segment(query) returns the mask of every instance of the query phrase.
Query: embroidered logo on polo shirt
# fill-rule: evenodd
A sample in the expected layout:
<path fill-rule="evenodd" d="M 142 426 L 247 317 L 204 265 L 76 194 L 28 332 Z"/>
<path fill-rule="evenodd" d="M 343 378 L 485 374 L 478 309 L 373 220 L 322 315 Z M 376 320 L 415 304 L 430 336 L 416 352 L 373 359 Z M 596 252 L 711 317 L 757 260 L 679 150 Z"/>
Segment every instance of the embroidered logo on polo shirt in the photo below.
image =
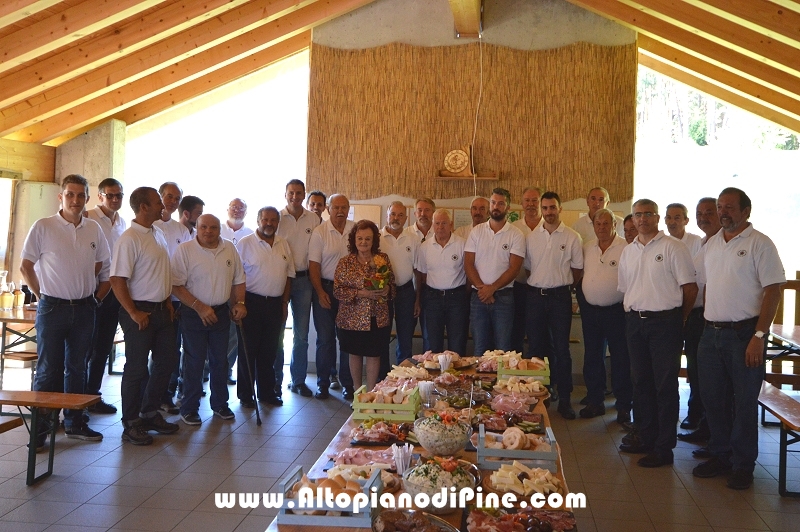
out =
<path fill-rule="evenodd" d="M 508 243 L 502 245 L 502 249 L 508 251 L 510 247 Z"/>
<path fill-rule="evenodd" d="M 287 257 L 288 256 L 284 255 L 282 256 L 284 261 L 287 261 Z"/>
<path fill-rule="evenodd" d="M 746 256 L 747 255 L 747 251 L 743 249 L 737 252 L 737 256 L 742 257 Z"/>
<path fill-rule="evenodd" d="M 94 251 L 96 248 L 96 244 L 95 242 L 92 242 L 91 241 L 90 246 Z"/>
<path fill-rule="evenodd" d="M 617 261 L 615 260 L 611 260 L 609 263 L 611 267 L 616 267 L 617 265 Z"/>
<path fill-rule="evenodd" d="M 311 234 L 312 231 L 311 228 L 306 228 L 305 231 L 306 234 Z"/>
<path fill-rule="evenodd" d="M 231 267 L 232 266 L 232 262 L 229 258 L 227 261 L 226 259 L 226 263 L 227 267 Z"/>
<path fill-rule="evenodd" d="M 176 243 L 178 244 L 182 243 L 181 242 L 180 238 L 176 238 Z"/>
<path fill-rule="evenodd" d="M 658 262 L 662 262 L 664 258 L 662 254 L 659 254 L 655 256 L 655 261 Z"/>
<path fill-rule="evenodd" d="M 453 254 L 451 257 L 451 258 L 453 261 L 457 261 L 459 257 L 458 256 L 457 254 Z"/>
<path fill-rule="evenodd" d="M 560 249 L 562 251 L 564 251 L 566 249 L 566 245 L 565 244 L 561 244 Z"/>
<path fill-rule="evenodd" d="M 409 254 L 410 253 L 412 249 L 411 248 L 410 246 L 406 246 L 406 250 Z"/>

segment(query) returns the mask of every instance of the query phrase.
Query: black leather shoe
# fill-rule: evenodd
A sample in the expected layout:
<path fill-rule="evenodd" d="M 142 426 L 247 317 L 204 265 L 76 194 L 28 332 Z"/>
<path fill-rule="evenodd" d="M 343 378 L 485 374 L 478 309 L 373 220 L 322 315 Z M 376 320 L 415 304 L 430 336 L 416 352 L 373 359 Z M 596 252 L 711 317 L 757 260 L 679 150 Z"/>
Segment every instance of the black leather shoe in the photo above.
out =
<path fill-rule="evenodd" d="M 556 389 L 551 386 L 547 387 L 547 388 L 550 394 L 549 400 L 552 402 L 557 402 L 559 401 L 559 397 L 557 392 Z"/>
<path fill-rule="evenodd" d="M 709 451 L 708 447 L 702 447 L 693 451 L 692 450 L 692 455 L 696 458 L 707 459 L 715 456 Z"/>
<path fill-rule="evenodd" d="M 347 387 L 346 385 L 343 389 L 342 396 L 344 400 L 349 401 L 353 401 L 354 397 L 354 391 L 352 387 Z"/>
<path fill-rule="evenodd" d="M 271 396 L 264 399 L 261 399 L 260 401 L 273 406 L 283 406 L 283 402 L 281 398 L 275 396 Z"/>
<path fill-rule="evenodd" d="M 692 418 L 688 416 L 684 418 L 680 425 L 680 428 L 686 430 L 692 430 L 690 431 L 696 430 L 699 426 L 699 420 Z"/>
<path fill-rule="evenodd" d="M 694 431 L 686 433 L 678 433 L 677 436 L 678 439 L 685 442 L 694 443 L 707 442 L 710 437 L 710 433 L 708 429 L 701 427 Z"/>
<path fill-rule="evenodd" d="M 583 405 L 587 405 L 589 404 L 588 400 L 588 396 L 584 396 L 580 401 L 580 404 Z"/>
<path fill-rule="evenodd" d="M 606 413 L 605 406 L 602 404 L 598 405 L 588 405 L 580 410 L 579 414 L 581 418 L 588 419 L 603 415 Z"/>
<path fill-rule="evenodd" d="M 576 414 L 574 410 L 568 402 L 560 402 L 557 410 L 560 415 L 565 419 L 569 420 L 573 420 L 576 418 Z"/>
<path fill-rule="evenodd" d="M 240 404 L 243 408 L 247 408 L 252 409 L 256 407 L 255 403 L 251 400 L 240 400 Z"/>
<path fill-rule="evenodd" d="M 230 377 L 228 377 L 227 380 L 227 385 L 236 385 L 237 381 L 234 379 Z"/>
<path fill-rule="evenodd" d="M 737 490 L 744 490 L 750 488 L 753 482 L 753 473 L 742 469 L 735 469 L 727 481 L 727 487 Z"/>
<path fill-rule="evenodd" d="M 624 444 L 624 443 L 619 446 L 620 451 L 627 453 L 634 454 L 640 454 L 651 453 L 653 449 L 651 446 L 648 446 L 640 442 L 637 442 L 633 444 Z"/>
<path fill-rule="evenodd" d="M 297 384 L 292 383 L 288 385 L 288 389 L 293 393 L 299 394 L 304 397 L 311 397 L 313 394 L 311 390 L 307 386 L 305 383 L 301 383 Z"/>
<path fill-rule="evenodd" d="M 674 460 L 672 453 L 652 452 L 636 461 L 640 467 L 654 468 L 668 465 L 672 465 Z"/>
<path fill-rule="evenodd" d="M 631 416 L 629 411 L 617 411 L 616 422 L 621 425 L 627 429 L 632 429 Z"/>
<path fill-rule="evenodd" d="M 641 441 L 638 434 L 638 430 L 635 425 L 631 429 L 629 433 L 624 436 L 621 441 L 622 444 L 640 446 L 642 442 Z"/>
<path fill-rule="evenodd" d="M 721 475 L 727 474 L 732 470 L 732 466 L 729 460 L 715 456 L 708 460 L 698 465 L 692 470 L 693 476 L 700 478 L 712 478 Z"/>
<path fill-rule="evenodd" d="M 328 388 L 324 388 L 320 387 L 315 394 L 314 393 L 315 398 L 322 400 L 329 398 L 330 394 L 329 393 Z"/>

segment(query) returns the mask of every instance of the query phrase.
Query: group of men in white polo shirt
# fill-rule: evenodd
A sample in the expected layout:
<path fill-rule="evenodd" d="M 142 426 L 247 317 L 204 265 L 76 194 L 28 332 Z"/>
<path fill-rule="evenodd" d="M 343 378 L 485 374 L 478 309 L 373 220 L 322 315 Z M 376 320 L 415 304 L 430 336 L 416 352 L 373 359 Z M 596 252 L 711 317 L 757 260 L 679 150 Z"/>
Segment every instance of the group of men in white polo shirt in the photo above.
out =
<path fill-rule="evenodd" d="M 704 198 L 697 204 L 697 223 L 706 236 L 702 239 L 685 231 L 689 209 L 677 203 L 667 206 L 665 220 L 669 236 L 659 229 L 658 205 L 644 198 L 634 202 L 630 219 L 622 220 L 607 208 L 610 197 L 601 186 L 587 194 L 588 213 L 569 229 L 561 220 L 561 198 L 532 186 L 522 193 L 523 219 L 509 223 L 510 192 L 497 187 L 488 199 L 476 198 L 471 205 L 472 226 L 454 232 L 450 213 L 425 197 L 415 203 L 416 223 L 406 228 L 406 208 L 400 201 L 389 204 L 380 248 L 390 256 L 398 287 L 393 313 L 398 338 L 397 361 L 410 357 L 413 332 L 419 317 L 425 343 L 436 352 L 448 348 L 464 355 L 470 326 L 477 354 L 489 349 L 517 350 L 527 335 L 526 357 L 546 355 L 550 358 L 554 399 L 563 418 L 571 419 L 572 365 L 569 342 L 574 287 L 583 318 L 587 395 L 581 417 L 604 415 L 605 349 L 610 349 L 617 421 L 627 426 L 633 408 L 636 430 L 623 442 L 622 451 L 645 454 L 638 464 L 650 468 L 672 464 L 677 429 L 679 356 L 685 344 L 693 393 L 683 428 L 698 430 L 680 436 L 688 441 L 710 440 L 699 455 L 710 459 L 693 470 L 700 477 L 732 473 L 727 485 L 740 490 L 750 486 L 757 452 L 756 405 L 764 367 L 764 338 L 774 316 L 785 275 L 775 245 L 748 222 L 752 203 L 742 190 L 727 187 L 717 198 Z M 325 400 L 341 380 L 345 400 L 353 396 L 347 353 L 336 354 L 336 300 L 333 294 L 333 270 L 347 251 L 349 200 L 340 194 L 306 193 L 302 180 L 286 184 L 286 208 L 260 208 L 255 232 L 243 224 L 248 205 L 238 197 L 230 202 L 226 221 L 202 213 L 202 200 L 183 195 L 176 183 L 136 189 L 129 199 L 135 215 L 128 229 L 117 213 L 123 198 L 122 185 L 112 178 L 99 184 L 99 206 L 84 214 L 89 184 L 78 174 L 63 179 L 59 213 L 34 223 L 23 248 L 22 273 L 40 302 L 37 314 L 39 363 L 34 388 L 39 390 L 98 393 L 118 318 L 125 334 L 126 362 L 122 380 L 123 439 L 142 446 L 153 441 L 148 432 L 174 433 L 179 427 L 164 420 L 158 409 L 171 413 L 170 375 L 179 362 L 174 310 L 179 306 L 183 354 L 180 416 L 186 424 L 198 425 L 204 363 L 209 362 L 212 412 L 223 419 L 233 419 L 226 384 L 232 384 L 229 356 L 238 352 L 238 399 L 247 408 L 257 400 L 280 407 L 283 327 L 291 303 L 294 325 L 290 391 L 305 396 L 313 395 L 305 382 L 308 364 L 308 334 L 312 306 L 317 338 L 317 398 Z M 89 428 L 85 412 L 64 412 L 67 436 L 97 442 L 103 435 Z M 112 414 L 116 408 L 102 401 L 93 411 Z M 180 223 L 171 216 L 188 197 L 194 199 L 181 208 Z M 622 232 L 631 221 L 637 236 Z M 323 204 L 331 217 L 321 220 Z"/>

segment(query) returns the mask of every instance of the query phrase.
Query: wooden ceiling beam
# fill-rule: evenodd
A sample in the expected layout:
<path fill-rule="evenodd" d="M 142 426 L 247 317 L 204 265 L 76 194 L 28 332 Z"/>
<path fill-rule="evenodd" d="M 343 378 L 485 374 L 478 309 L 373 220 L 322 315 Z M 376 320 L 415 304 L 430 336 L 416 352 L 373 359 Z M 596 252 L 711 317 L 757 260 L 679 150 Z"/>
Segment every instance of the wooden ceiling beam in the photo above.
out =
<path fill-rule="evenodd" d="M 668 0 L 619 0 L 621 2 L 688 31 L 694 32 L 711 41 L 790 73 L 796 76 L 800 75 L 800 54 L 798 49 L 779 41 L 767 38 L 763 34 L 682 1 Z"/>
<path fill-rule="evenodd" d="M 687 72 L 695 77 L 705 80 L 762 105 L 773 108 L 795 119 L 800 120 L 800 99 L 794 98 L 754 82 L 731 71 L 717 66 L 642 34 L 638 38 L 640 57 L 644 54 L 676 68 Z"/>
<path fill-rule="evenodd" d="M 4 72 L 46 53 L 66 45 L 122 20 L 131 17 L 164 1 L 160 0 L 87 0 L 63 11 L 8 35 L 0 39 L 0 72 Z"/>
<path fill-rule="evenodd" d="M 482 0 L 449 0 L 450 7 L 454 15 L 455 29 L 459 36 L 463 38 L 479 38 L 481 31 L 481 10 Z"/>
<path fill-rule="evenodd" d="M 775 3 L 768 0 L 683 0 L 686 2 L 723 18 L 730 20 L 771 37 L 795 46 L 800 43 L 800 13 L 785 9 Z"/>
<path fill-rule="evenodd" d="M 43 143 L 94 122 L 98 121 L 180 85 L 191 81 L 308 30 L 331 19 L 370 3 L 375 0 L 325 0 L 311 5 L 222 44 L 96 98 L 4 137 L 14 140 Z"/>
<path fill-rule="evenodd" d="M 187 2 L 183 0 L 174 0 L 159 9 L 132 20 L 128 20 L 114 28 L 112 33 L 107 32 L 77 46 L 71 47 L 31 64 L 7 73 L 0 78 L 0 109 L 21 101 L 43 91 L 150 45 L 239 6 L 250 0 L 206 0 L 202 2 Z"/>
<path fill-rule="evenodd" d="M 602 0 L 568 0 L 569 2 L 616 21 L 634 30 L 671 45 L 685 52 L 702 58 L 710 63 L 724 68 L 735 69 L 739 75 L 794 97 L 800 96 L 800 78 L 714 42 L 648 14 L 616 1 Z"/>
<path fill-rule="evenodd" d="M 178 61 L 184 60 L 252 30 L 284 17 L 301 8 L 314 4 L 314 0 L 258 0 L 210 19 L 194 27 L 109 63 L 83 75 L 46 90 L 12 106 L 0 110 L 0 137 L 48 118 L 68 109 L 113 91 L 124 85 L 145 77 Z"/>
<path fill-rule="evenodd" d="M 0 5 L 0 28 L 6 27 L 34 14 L 50 7 L 60 2 L 62 0 L 4 0 Z"/>
<path fill-rule="evenodd" d="M 639 53 L 639 64 L 683 83 L 725 102 L 729 103 L 800 134 L 800 121 L 784 114 L 770 107 L 765 106 L 707 81 L 659 60 L 655 57 Z"/>
<path fill-rule="evenodd" d="M 208 74 L 123 110 L 110 117 L 124 122 L 129 125 L 153 116 L 225 85 L 308 48 L 311 42 L 311 32 L 307 31 Z M 101 124 L 110 118 L 105 118 L 47 142 L 47 146 L 57 146 Z"/>

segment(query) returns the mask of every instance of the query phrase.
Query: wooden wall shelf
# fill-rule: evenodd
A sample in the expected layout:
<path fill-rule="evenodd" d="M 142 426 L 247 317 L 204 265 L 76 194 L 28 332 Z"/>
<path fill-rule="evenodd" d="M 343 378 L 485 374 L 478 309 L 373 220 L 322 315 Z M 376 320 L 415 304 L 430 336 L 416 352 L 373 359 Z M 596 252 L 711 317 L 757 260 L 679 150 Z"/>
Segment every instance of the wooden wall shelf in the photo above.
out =
<path fill-rule="evenodd" d="M 480 181 L 497 181 L 501 178 L 494 176 L 435 176 L 435 179 L 439 180 L 456 181 L 471 181 L 475 180 Z"/>

